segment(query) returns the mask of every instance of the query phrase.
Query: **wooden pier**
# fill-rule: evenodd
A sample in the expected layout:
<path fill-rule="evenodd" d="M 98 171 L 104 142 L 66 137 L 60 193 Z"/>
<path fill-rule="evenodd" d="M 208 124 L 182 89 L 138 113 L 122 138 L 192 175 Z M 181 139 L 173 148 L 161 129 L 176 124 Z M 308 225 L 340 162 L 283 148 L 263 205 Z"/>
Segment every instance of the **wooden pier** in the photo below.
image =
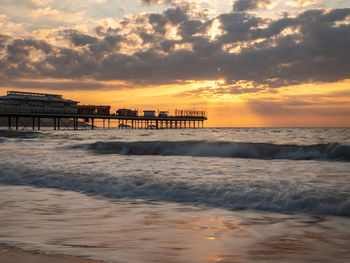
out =
<path fill-rule="evenodd" d="M 194 116 L 176 116 L 158 117 L 136 116 L 99 115 L 64 114 L 54 114 L 32 113 L 10 113 L 0 112 L 0 118 L 7 118 L 8 129 L 19 129 L 19 127 L 30 127 L 34 130 L 36 129 L 40 130 L 42 119 L 50 120 L 51 123 L 54 130 L 59 130 L 62 128 L 70 128 L 65 125 L 65 120 L 73 121 L 73 125 L 69 125 L 75 130 L 79 130 L 79 125 L 84 124 L 92 129 L 96 128 L 96 122 L 101 120 L 101 128 L 138 129 L 177 129 L 204 128 L 204 122 L 208 118 L 201 116 L 200 117 Z"/>

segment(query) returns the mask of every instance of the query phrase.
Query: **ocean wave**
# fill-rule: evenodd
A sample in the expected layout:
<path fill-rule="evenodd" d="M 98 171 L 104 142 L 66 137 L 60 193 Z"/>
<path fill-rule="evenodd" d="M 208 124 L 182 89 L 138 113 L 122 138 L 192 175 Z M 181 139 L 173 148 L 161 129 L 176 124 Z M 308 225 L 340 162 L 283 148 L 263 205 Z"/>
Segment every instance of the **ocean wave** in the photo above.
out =
<path fill-rule="evenodd" d="M 81 148 L 93 151 L 98 154 L 144 155 L 187 156 L 212 157 L 243 158 L 260 159 L 279 159 L 302 160 L 350 161 L 350 146 L 337 143 L 320 144 L 310 145 L 297 145 L 287 144 L 281 145 L 277 144 L 265 143 L 233 142 L 220 142 L 198 141 L 143 141 L 129 142 L 115 141 L 113 142 L 98 142 L 90 144 L 79 144 L 68 147 L 74 149 Z"/>
<path fill-rule="evenodd" d="M 77 191 L 88 195 L 101 196 L 111 199 L 125 198 L 175 202 L 196 205 L 202 205 L 233 210 L 252 210 L 285 213 L 302 213 L 316 215 L 326 215 L 350 217 L 350 202 L 349 189 L 347 185 L 342 186 L 338 189 L 321 187 L 315 188 L 289 182 L 284 180 L 250 181 L 202 182 L 186 181 L 170 179 L 166 176 L 160 177 L 156 174 L 151 174 L 128 176 L 114 176 L 106 174 L 88 174 L 76 172 L 65 172 L 54 170 L 37 169 L 21 166 L 5 166 L 0 168 L 0 184 L 19 185 L 29 185 L 37 187 Z"/>
<path fill-rule="evenodd" d="M 41 134 L 43 133 L 37 132 L 22 131 L 4 130 L 0 130 L 0 137 L 11 138 L 18 138 L 22 139 L 31 138 L 36 138 L 43 135 Z"/>

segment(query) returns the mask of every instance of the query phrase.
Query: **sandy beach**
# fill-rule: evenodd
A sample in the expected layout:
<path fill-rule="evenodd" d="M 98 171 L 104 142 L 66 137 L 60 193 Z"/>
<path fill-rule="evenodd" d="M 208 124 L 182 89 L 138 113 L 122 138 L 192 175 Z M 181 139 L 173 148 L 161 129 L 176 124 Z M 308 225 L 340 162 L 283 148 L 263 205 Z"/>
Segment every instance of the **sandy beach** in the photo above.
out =
<path fill-rule="evenodd" d="M 37 251 L 30 251 L 15 247 L 3 245 L 0 245 L 0 254 L 1 262 L 6 263 L 64 263 L 97 263 L 102 261 L 90 260 L 66 255 L 58 254 L 44 254 Z"/>

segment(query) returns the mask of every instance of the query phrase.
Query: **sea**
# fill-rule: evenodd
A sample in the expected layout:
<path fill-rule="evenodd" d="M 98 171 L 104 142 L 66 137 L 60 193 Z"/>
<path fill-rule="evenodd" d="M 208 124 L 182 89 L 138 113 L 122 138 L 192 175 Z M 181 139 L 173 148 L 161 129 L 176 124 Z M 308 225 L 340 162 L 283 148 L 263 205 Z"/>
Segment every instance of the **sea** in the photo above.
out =
<path fill-rule="evenodd" d="M 188 263 L 197 262 L 350 262 L 350 128 L 219 128 L 140 130 L 134 129 L 54 130 L 46 128 L 39 131 L 22 130 L 16 131 L 0 130 L 0 243 L 16 246 L 45 253 L 59 253 L 111 262 L 131 263 L 146 262 Z"/>

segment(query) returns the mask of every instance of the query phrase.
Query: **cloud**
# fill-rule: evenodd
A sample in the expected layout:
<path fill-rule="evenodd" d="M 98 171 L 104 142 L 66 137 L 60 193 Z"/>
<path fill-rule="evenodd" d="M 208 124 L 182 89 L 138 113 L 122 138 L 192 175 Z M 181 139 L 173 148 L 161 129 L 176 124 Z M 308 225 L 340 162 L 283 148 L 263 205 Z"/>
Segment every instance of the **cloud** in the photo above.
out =
<path fill-rule="evenodd" d="M 200 88 L 190 90 L 177 94 L 178 97 L 202 97 L 208 99 L 218 98 L 225 99 L 232 99 L 232 95 L 238 95 L 249 94 L 256 93 L 254 94 L 265 93 L 274 93 L 269 91 L 268 87 L 263 85 L 258 86 L 258 85 L 254 86 L 253 83 L 242 82 L 240 81 L 231 85 L 219 84 L 218 85 L 217 81 L 212 83 L 212 85 L 206 85 Z"/>
<path fill-rule="evenodd" d="M 301 100 L 292 101 L 287 99 L 288 100 L 280 100 L 269 98 L 266 99 L 260 99 L 258 100 L 254 99 L 247 101 L 246 105 L 256 114 L 267 118 L 271 117 L 275 118 L 279 116 L 283 118 L 281 121 L 286 121 L 287 123 L 290 121 L 296 122 L 294 121 L 292 116 L 300 116 L 302 119 L 309 115 L 314 117 L 318 116 L 322 117 L 322 120 L 318 120 L 320 123 L 329 124 L 334 121 L 334 117 L 338 117 L 345 118 L 350 114 L 350 107 L 344 107 L 348 105 L 339 102 L 334 104 L 332 103 L 322 101 L 319 103 L 313 99 L 313 102 L 308 102 Z M 317 120 L 316 120 L 312 119 L 308 120 L 310 125 L 314 125 L 313 121 L 317 122 Z M 339 107 L 341 104 L 343 107 Z M 292 118 L 289 120 L 288 122 L 288 118 Z M 280 120 L 279 124 L 281 124 Z"/>
<path fill-rule="evenodd" d="M 7 62 L 22 63 L 26 61 L 28 59 L 30 59 L 30 55 L 33 50 L 40 50 L 47 54 L 49 54 L 52 50 L 52 46 L 44 41 L 42 41 L 27 39 L 22 40 L 20 39 L 15 39 L 11 44 L 7 45 L 8 56 L 7 57 Z"/>
<path fill-rule="evenodd" d="M 107 88 L 106 86 L 98 82 L 89 80 L 90 81 L 49 81 L 21 80 L 13 80 L 3 83 L 0 80 L 0 86 L 7 86 L 8 88 L 19 89 L 26 89 L 30 90 L 32 89 L 55 90 L 93 90 Z"/>
<path fill-rule="evenodd" d="M 63 30 L 62 33 L 64 35 L 76 46 L 84 46 L 89 44 L 93 44 L 97 42 L 98 40 L 98 38 L 90 36 L 91 35 L 81 33 L 76 30 Z"/>
<path fill-rule="evenodd" d="M 168 4 L 182 2 L 178 0 L 140 0 L 138 1 L 145 5 L 151 5 L 164 4 Z"/>
<path fill-rule="evenodd" d="M 200 17 L 188 7 L 173 6 L 161 13 L 148 13 L 127 16 L 113 26 L 103 24 L 97 25 L 95 33 L 88 33 L 70 29 L 62 30 L 56 35 L 57 41 L 53 44 L 43 40 L 37 40 L 24 37 L 1 40 L 0 75 L 8 80 L 18 80 L 22 78 L 84 79 L 107 80 L 118 80 L 141 84 L 177 83 L 190 80 L 210 80 L 225 79 L 228 88 L 218 88 L 215 94 L 240 94 L 275 89 L 284 86 L 313 82 L 333 82 L 350 78 L 350 55 L 348 51 L 350 44 L 350 25 L 346 22 L 350 15 L 350 9 L 318 9 L 305 11 L 294 17 L 285 16 L 274 19 L 268 19 L 243 12 L 232 12 L 209 18 Z M 258 90 L 244 87 L 245 82 L 252 83 Z M 216 36 L 211 36 L 214 27 Z"/>
<path fill-rule="evenodd" d="M 4 49 L 6 46 L 7 41 L 9 41 L 11 39 L 8 35 L 0 34 L 0 49 Z"/>
<path fill-rule="evenodd" d="M 274 0 L 235 0 L 233 4 L 233 10 L 236 11 L 245 11 L 253 9 L 263 9 L 268 7 Z"/>
<path fill-rule="evenodd" d="M 44 7 L 49 5 L 50 3 L 51 5 L 52 0 L 27 0 L 27 5 L 33 5 L 35 7 Z"/>
<path fill-rule="evenodd" d="M 286 3 L 293 7 L 301 8 L 310 6 L 322 3 L 323 2 L 325 1 L 315 0 L 296 0 L 298 1 L 293 1 Z"/>

